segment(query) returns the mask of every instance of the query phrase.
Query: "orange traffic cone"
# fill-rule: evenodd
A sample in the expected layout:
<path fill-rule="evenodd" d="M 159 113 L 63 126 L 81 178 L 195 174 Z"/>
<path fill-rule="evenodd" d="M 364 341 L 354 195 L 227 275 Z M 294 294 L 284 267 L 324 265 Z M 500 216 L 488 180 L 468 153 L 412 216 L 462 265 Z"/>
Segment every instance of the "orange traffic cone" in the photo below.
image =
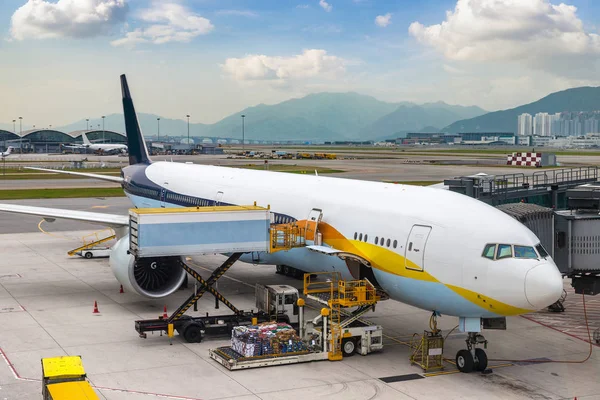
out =
<path fill-rule="evenodd" d="M 120 285 L 120 292 L 118 293 L 124 293 L 124 290 L 122 285 Z"/>
<path fill-rule="evenodd" d="M 100 313 L 98 308 L 97 301 L 94 302 L 94 307 L 93 314 L 98 314 Z"/>
<path fill-rule="evenodd" d="M 167 319 L 168 318 L 167 311 L 167 307 L 165 304 L 163 312 L 163 319 Z"/>

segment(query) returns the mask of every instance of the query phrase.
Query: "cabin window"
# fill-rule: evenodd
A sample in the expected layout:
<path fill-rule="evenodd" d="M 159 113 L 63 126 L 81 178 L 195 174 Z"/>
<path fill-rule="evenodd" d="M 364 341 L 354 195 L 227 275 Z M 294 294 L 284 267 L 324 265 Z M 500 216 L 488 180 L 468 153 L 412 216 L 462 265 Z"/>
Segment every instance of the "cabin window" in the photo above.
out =
<path fill-rule="evenodd" d="M 500 260 L 498 259 L 508 258 L 512 257 L 512 246 L 507 244 L 499 244 L 497 248 L 496 259 Z"/>
<path fill-rule="evenodd" d="M 382 237 L 380 241 L 380 245 L 383 246 L 385 245 L 385 238 Z"/>
<path fill-rule="evenodd" d="M 357 239 L 357 235 L 358 235 L 356 231 L 354 234 L 354 239 L 356 240 Z"/>
<path fill-rule="evenodd" d="M 362 241 L 363 240 L 363 236 L 361 232 L 359 235 L 359 241 Z"/>
<path fill-rule="evenodd" d="M 365 242 L 369 241 L 368 240 L 368 236 L 369 235 L 365 234 L 364 239 Z"/>
<path fill-rule="evenodd" d="M 515 245 L 514 248 L 514 254 L 515 258 L 521 258 L 536 259 L 539 257 L 538 256 L 533 247 L 527 246 L 521 246 Z"/>
<path fill-rule="evenodd" d="M 541 244 L 541 243 L 535 246 L 535 247 L 541 258 L 545 258 L 549 256 L 548 252 L 547 252 Z"/>
<path fill-rule="evenodd" d="M 379 240 L 379 239 L 380 238 L 376 237 L 374 242 L 377 246 Z"/>
<path fill-rule="evenodd" d="M 394 240 L 393 243 L 393 248 L 396 248 L 397 246 L 397 240 Z"/>
<path fill-rule="evenodd" d="M 386 244 L 388 248 L 389 246 L 390 248 L 391 241 L 388 237 Z"/>
<path fill-rule="evenodd" d="M 487 244 L 484 249 L 482 256 L 491 260 L 493 261 L 496 248 L 496 245 L 494 244 Z"/>

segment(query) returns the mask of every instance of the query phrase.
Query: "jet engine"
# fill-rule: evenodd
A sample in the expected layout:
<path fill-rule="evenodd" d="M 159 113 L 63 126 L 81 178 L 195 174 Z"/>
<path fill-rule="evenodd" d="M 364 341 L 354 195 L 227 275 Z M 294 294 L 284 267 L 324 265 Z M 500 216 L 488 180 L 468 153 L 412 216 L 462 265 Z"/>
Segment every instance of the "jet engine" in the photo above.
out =
<path fill-rule="evenodd" d="M 186 271 L 180 266 L 179 261 L 180 257 L 164 257 L 140 258 L 136 261 L 134 256 L 129 253 L 129 234 L 118 240 L 111 250 L 109 262 L 114 275 L 126 290 L 137 293 L 143 296 L 151 298 L 161 298 L 169 295 L 176 291 L 182 284 L 186 275 Z"/>

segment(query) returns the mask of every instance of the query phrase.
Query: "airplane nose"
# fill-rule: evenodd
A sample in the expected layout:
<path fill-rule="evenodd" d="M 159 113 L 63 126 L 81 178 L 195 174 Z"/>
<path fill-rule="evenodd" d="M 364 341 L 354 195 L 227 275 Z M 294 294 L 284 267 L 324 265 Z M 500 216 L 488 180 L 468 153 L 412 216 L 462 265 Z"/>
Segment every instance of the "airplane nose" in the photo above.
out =
<path fill-rule="evenodd" d="M 528 301 L 537 311 L 552 304 L 558 300 L 562 294 L 563 286 L 562 277 L 556 266 L 552 263 L 544 263 L 534 267 L 527 272 L 525 280 L 525 294 Z"/>

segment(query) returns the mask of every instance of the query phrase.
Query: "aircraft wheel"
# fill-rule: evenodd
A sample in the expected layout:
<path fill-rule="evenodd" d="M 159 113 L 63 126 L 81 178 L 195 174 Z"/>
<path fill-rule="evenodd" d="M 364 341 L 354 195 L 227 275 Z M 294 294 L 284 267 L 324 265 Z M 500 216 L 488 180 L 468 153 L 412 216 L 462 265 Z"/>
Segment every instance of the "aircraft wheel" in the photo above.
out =
<path fill-rule="evenodd" d="M 293 276 L 294 272 L 294 268 L 290 267 L 291 266 L 284 265 L 283 268 L 284 274 L 287 276 Z"/>
<path fill-rule="evenodd" d="M 459 350 L 456 356 L 456 365 L 459 371 L 465 373 L 469 373 L 473 371 L 474 365 L 474 360 L 472 355 L 470 351 L 466 350 Z"/>
<path fill-rule="evenodd" d="M 281 265 L 276 265 L 276 273 L 278 274 L 282 274 L 283 272 L 283 266 Z"/>
<path fill-rule="evenodd" d="M 91 259 L 93 256 L 94 255 L 90 252 L 86 252 L 84 255 L 85 258 L 87 259 Z"/>
<path fill-rule="evenodd" d="M 478 360 L 476 364 L 476 370 L 482 372 L 486 370 L 488 365 L 488 360 L 486 352 L 482 349 L 479 348 L 475 349 L 475 356 Z"/>
<path fill-rule="evenodd" d="M 355 353 L 356 349 L 356 343 L 354 339 L 352 338 L 347 338 L 342 340 L 342 349 L 343 357 L 349 357 L 353 355 Z"/>

